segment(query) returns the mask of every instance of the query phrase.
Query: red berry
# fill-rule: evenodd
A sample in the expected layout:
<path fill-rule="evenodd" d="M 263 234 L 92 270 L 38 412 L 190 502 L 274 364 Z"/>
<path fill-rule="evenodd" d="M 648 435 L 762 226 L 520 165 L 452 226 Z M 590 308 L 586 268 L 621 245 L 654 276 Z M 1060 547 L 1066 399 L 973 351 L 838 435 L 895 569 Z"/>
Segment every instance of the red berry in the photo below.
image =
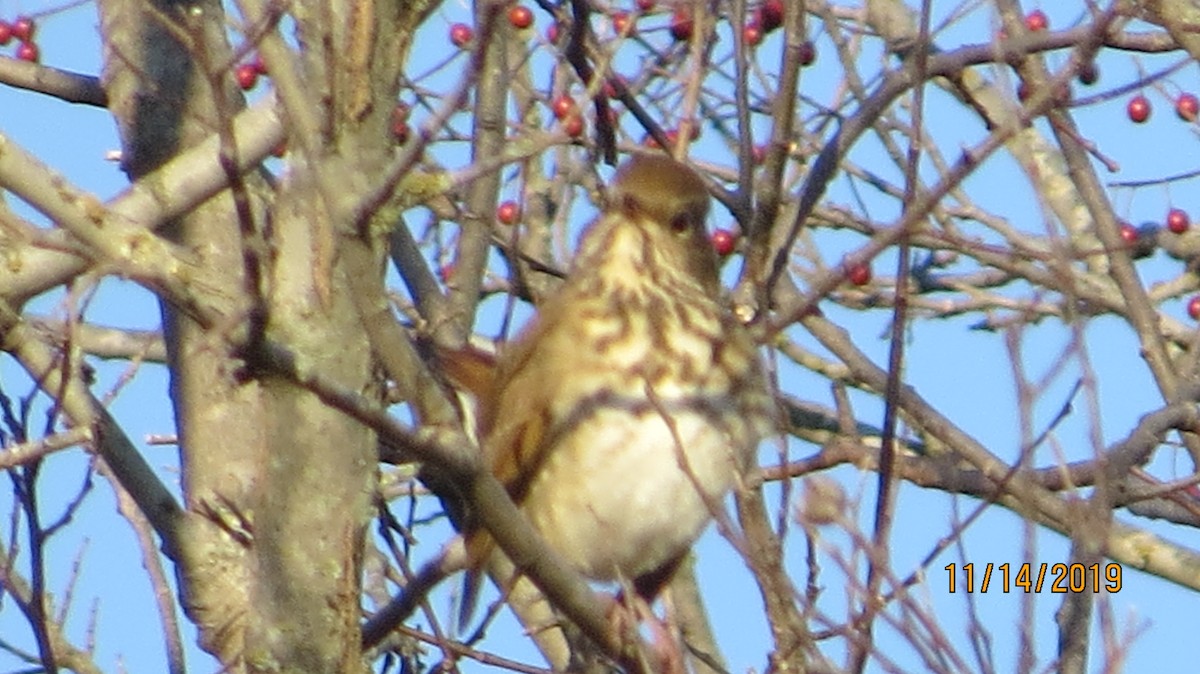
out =
<path fill-rule="evenodd" d="M 22 41 L 27 42 L 31 41 L 36 29 L 36 25 L 33 19 L 23 16 L 19 16 L 12 22 L 11 27 L 12 36 Z"/>
<path fill-rule="evenodd" d="M 554 99 L 551 106 L 555 119 L 562 120 L 566 118 L 577 111 L 576 102 L 571 96 L 564 94 Z"/>
<path fill-rule="evenodd" d="M 1151 114 L 1151 105 L 1148 99 L 1143 95 L 1139 94 L 1131 99 L 1127 106 L 1127 112 L 1129 119 L 1136 123 L 1143 123 L 1148 120 Z"/>
<path fill-rule="evenodd" d="M 391 122 L 391 129 L 393 136 L 397 143 L 402 144 L 406 142 L 410 133 L 410 128 L 407 122 L 410 114 L 410 109 L 408 105 L 399 101 L 392 113 Z"/>
<path fill-rule="evenodd" d="M 801 66 L 804 67 L 808 66 L 815 62 L 816 54 L 815 47 L 811 40 L 806 40 L 798 46 L 798 59 Z"/>
<path fill-rule="evenodd" d="M 16 51 L 16 58 L 20 60 L 31 62 L 38 62 L 40 58 L 40 52 L 36 44 L 32 42 L 26 42 L 22 41 Z"/>
<path fill-rule="evenodd" d="M 1166 223 L 1169 230 L 1176 234 L 1182 234 L 1188 230 L 1190 224 L 1188 215 L 1184 210 L 1177 208 L 1171 208 L 1168 212 L 1166 219 Z"/>
<path fill-rule="evenodd" d="M 1091 85 L 1098 81 L 1099 73 L 1098 68 L 1093 60 L 1081 66 L 1078 71 L 1077 76 L 1079 82 L 1085 85 Z"/>
<path fill-rule="evenodd" d="M 517 223 L 521 217 L 521 211 L 520 207 L 515 201 L 507 200 L 498 205 L 497 212 L 497 220 L 501 223 L 507 225 L 512 225 Z"/>
<path fill-rule="evenodd" d="M 1200 99 L 1195 95 L 1191 93 L 1181 93 L 1176 100 L 1175 108 L 1177 115 L 1183 120 L 1188 122 L 1195 121 L 1200 111 Z"/>
<path fill-rule="evenodd" d="M 655 6 L 655 0 L 637 0 L 637 5 L 638 9 L 642 12 L 647 12 L 652 10 Z"/>
<path fill-rule="evenodd" d="M 439 267 L 439 274 L 444 282 L 448 282 L 455 273 L 456 267 L 453 262 L 447 262 Z"/>
<path fill-rule="evenodd" d="M 282 139 L 271 151 L 272 156 L 278 158 L 282 158 L 287 151 L 287 143 L 286 139 Z"/>
<path fill-rule="evenodd" d="M 1122 221 L 1119 226 L 1119 236 L 1126 245 L 1135 245 L 1138 239 L 1138 230 L 1130 223 Z"/>
<path fill-rule="evenodd" d="M 556 43 L 558 39 L 558 35 L 559 29 L 558 24 L 559 23 L 555 22 L 549 25 L 546 31 L 546 40 L 551 43 Z"/>
<path fill-rule="evenodd" d="M 1032 32 L 1039 32 L 1048 29 L 1048 17 L 1041 9 L 1031 11 L 1025 18 L 1025 24 L 1027 29 Z"/>
<path fill-rule="evenodd" d="M 512 26 L 518 29 L 525 29 L 530 27 L 533 23 L 534 17 L 532 12 L 527 6 L 517 4 L 509 8 L 507 15 L 509 21 Z"/>
<path fill-rule="evenodd" d="M 764 33 L 770 32 L 776 29 L 782 25 L 784 16 L 784 5 L 782 0 L 765 0 L 759 7 L 756 12 L 757 19 Z"/>
<path fill-rule="evenodd" d="M 763 144 L 753 146 L 752 151 L 752 160 L 756 165 L 760 165 L 765 161 L 767 154 L 767 146 Z"/>
<path fill-rule="evenodd" d="M 714 250 L 719 256 L 724 257 L 729 255 L 734 251 L 737 240 L 737 236 L 731 229 L 715 229 L 709 238 Z"/>
<path fill-rule="evenodd" d="M 577 113 L 573 113 L 561 122 L 563 130 L 571 137 L 577 137 L 582 134 L 584 127 L 584 121 L 582 116 Z"/>
<path fill-rule="evenodd" d="M 1200 320 L 1200 295 L 1195 295 L 1189 299 L 1187 306 L 1188 315 L 1195 320 Z"/>
<path fill-rule="evenodd" d="M 694 28 L 694 24 L 692 16 L 689 10 L 683 7 L 677 7 L 673 13 L 670 25 L 670 32 L 673 38 L 678 41 L 686 41 L 691 38 Z"/>
<path fill-rule="evenodd" d="M 473 40 L 474 36 L 472 28 L 466 24 L 460 23 L 456 23 L 451 26 L 449 34 L 451 42 L 457 47 L 464 48 Z"/>
<path fill-rule="evenodd" d="M 756 46 L 760 44 L 763 38 L 763 30 L 756 22 L 752 21 L 743 27 L 743 38 L 746 44 L 750 46 Z"/>
<path fill-rule="evenodd" d="M 11 24 L 6 21 L 0 20 L 0 46 L 9 44 L 13 36 L 13 29 Z"/>
<path fill-rule="evenodd" d="M 864 286 L 870 282 L 872 274 L 870 265 L 864 262 L 858 261 L 845 261 L 843 264 L 844 272 L 848 280 L 855 285 L 860 286 Z"/>
<path fill-rule="evenodd" d="M 267 75 L 268 73 L 266 66 L 260 55 L 256 53 L 253 59 L 250 63 L 255 70 L 260 75 Z"/>
<path fill-rule="evenodd" d="M 619 35 L 633 35 L 636 31 L 636 25 L 630 13 L 623 11 L 618 11 L 612 15 L 612 23 L 614 31 Z"/>
<path fill-rule="evenodd" d="M 252 89 L 256 85 L 258 77 L 258 72 L 254 65 L 250 63 L 239 64 L 235 71 L 235 77 L 239 86 L 243 91 Z"/>

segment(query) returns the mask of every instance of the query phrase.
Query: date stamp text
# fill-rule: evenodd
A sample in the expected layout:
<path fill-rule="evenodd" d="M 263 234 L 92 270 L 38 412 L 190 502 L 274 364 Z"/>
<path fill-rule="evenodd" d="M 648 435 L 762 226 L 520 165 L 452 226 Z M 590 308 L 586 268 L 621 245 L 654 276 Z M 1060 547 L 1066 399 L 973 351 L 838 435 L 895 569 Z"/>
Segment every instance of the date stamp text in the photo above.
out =
<path fill-rule="evenodd" d="M 1119 592 L 1122 587 L 1122 568 L 1120 564 L 1114 563 L 1083 565 L 1085 564 L 1044 563 L 998 564 L 989 562 L 985 564 L 968 563 L 964 564 L 952 563 L 943 568 L 948 572 L 948 587 L 950 594 L 962 591 L 969 593 L 995 591 L 1006 593 L 1020 591 L 1037 593 L 1048 592 L 1052 593 Z"/>

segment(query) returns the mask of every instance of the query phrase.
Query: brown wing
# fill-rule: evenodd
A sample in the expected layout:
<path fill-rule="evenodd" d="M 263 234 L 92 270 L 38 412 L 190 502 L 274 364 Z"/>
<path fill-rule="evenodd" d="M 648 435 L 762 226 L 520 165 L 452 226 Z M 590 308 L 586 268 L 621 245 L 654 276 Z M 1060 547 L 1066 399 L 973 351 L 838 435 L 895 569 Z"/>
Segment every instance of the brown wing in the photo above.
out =
<path fill-rule="evenodd" d="M 480 413 L 480 436 L 485 459 L 493 473 L 517 504 L 521 503 L 530 477 L 536 473 L 547 452 L 546 440 L 552 422 L 550 409 L 560 390 L 562 360 L 568 355 L 561 352 L 565 331 L 570 334 L 575 326 L 570 324 L 570 313 L 561 309 L 575 298 L 561 297 L 543 307 L 538 317 L 512 342 L 500 354 L 491 392 Z"/>
<path fill-rule="evenodd" d="M 539 364 L 548 358 L 542 336 L 548 330 L 548 324 L 558 324 L 557 317 L 538 318 L 516 339 L 503 349 L 499 357 L 471 345 L 453 349 L 438 347 L 437 356 L 443 372 L 456 387 L 473 396 L 479 403 L 477 429 L 483 448 L 485 462 L 513 498 L 519 502 L 521 476 L 533 472 L 540 461 L 540 446 L 548 419 L 545 413 L 528 414 L 537 407 L 543 408 L 552 398 L 545 393 L 555 382 L 538 370 Z M 502 448 L 513 447 L 511 454 Z"/>
<path fill-rule="evenodd" d="M 518 506 L 523 499 L 531 477 L 545 458 L 546 448 L 544 444 L 550 421 L 549 406 L 555 395 L 555 379 L 552 366 L 556 355 L 545 336 L 562 326 L 562 311 L 549 311 L 542 314 L 502 351 L 494 369 L 485 395 L 480 396 L 479 429 L 485 462 Z M 466 533 L 467 569 L 459 618 L 461 628 L 468 623 L 474 610 L 482 577 L 481 571 L 493 552 L 495 542 L 485 529 L 476 528 Z"/>
<path fill-rule="evenodd" d="M 469 344 L 462 347 L 452 348 L 437 347 L 437 357 L 442 370 L 454 386 L 474 396 L 476 400 L 483 400 L 489 392 L 494 381 L 497 367 L 497 356 Z"/>

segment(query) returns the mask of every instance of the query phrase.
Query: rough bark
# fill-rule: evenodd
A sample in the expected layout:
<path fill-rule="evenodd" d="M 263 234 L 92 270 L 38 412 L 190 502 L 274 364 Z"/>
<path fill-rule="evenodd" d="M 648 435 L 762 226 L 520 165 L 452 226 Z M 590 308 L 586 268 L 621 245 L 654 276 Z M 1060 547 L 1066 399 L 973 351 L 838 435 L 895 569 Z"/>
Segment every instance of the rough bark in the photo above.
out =
<path fill-rule="evenodd" d="M 288 120 L 291 157 L 287 177 L 273 191 L 261 176 L 229 170 L 230 188 L 162 230 L 208 273 L 206 292 L 226 301 L 215 315 L 163 302 L 162 311 L 187 510 L 183 545 L 175 553 L 183 605 L 199 628 L 201 645 L 223 662 L 228 671 L 342 672 L 363 670 L 359 637 L 361 548 L 375 477 L 375 437 L 369 429 L 325 405 L 295 382 L 257 367 L 256 346 L 267 339 L 294 352 L 298 362 L 352 392 L 378 394 L 372 355 L 348 278 L 366 276 L 382 294 L 382 257 L 354 208 L 392 155 L 387 127 L 412 34 L 435 3 L 349 3 L 332 7 L 320 3 L 290 5 L 302 50 L 296 56 L 275 31 L 276 9 L 245 2 L 239 7 L 272 68 Z M 123 168 L 137 181 L 180 151 L 214 134 L 223 139 L 223 159 L 236 160 L 229 120 L 245 105 L 230 75 L 236 57 L 226 35 L 227 20 L 219 2 L 113 1 L 99 6 L 105 43 L 104 87 L 123 142 Z"/>

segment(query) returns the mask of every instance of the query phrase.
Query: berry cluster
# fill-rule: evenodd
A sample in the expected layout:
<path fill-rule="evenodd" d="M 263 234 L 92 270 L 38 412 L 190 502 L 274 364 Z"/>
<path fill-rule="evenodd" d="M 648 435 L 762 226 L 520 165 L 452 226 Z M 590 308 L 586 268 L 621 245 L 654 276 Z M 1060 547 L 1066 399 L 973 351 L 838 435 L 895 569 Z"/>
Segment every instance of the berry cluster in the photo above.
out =
<path fill-rule="evenodd" d="M 1137 259 L 1149 257 L 1153 254 L 1160 243 L 1167 245 L 1160 237 L 1163 227 L 1155 222 L 1147 222 L 1137 227 L 1127 221 L 1122 220 L 1118 223 L 1121 242 L 1132 258 Z M 1165 216 L 1165 229 L 1174 235 L 1181 236 L 1187 234 L 1191 228 L 1190 216 L 1184 209 L 1177 207 L 1170 207 Z M 1200 320 L 1200 295 L 1193 295 L 1186 304 L 1186 312 L 1193 320 Z"/>
<path fill-rule="evenodd" d="M 1182 92 L 1174 99 L 1174 105 L 1177 116 L 1183 121 L 1194 122 L 1200 117 L 1200 100 L 1196 95 L 1189 92 Z M 1143 93 L 1135 94 L 1127 103 L 1126 110 L 1128 118 L 1135 123 L 1142 124 L 1149 120 L 1153 109 L 1150 101 Z M 1027 30 L 1034 33 L 1049 30 L 1049 19 L 1043 11 L 1039 9 L 1032 11 L 1025 16 L 1024 23 Z M 1080 66 L 1077 75 L 1078 81 L 1085 85 L 1095 84 L 1099 78 L 1099 72 L 1095 64 L 1090 62 Z M 1028 98 L 1029 90 L 1023 81 L 1018 87 L 1018 97 L 1022 102 Z"/>
<path fill-rule="evenodd" d="M 15 54 L 16 59 L 37 63 L 40 59 L 40 50 L 33 37 L 36 31 L 36 25 L 34 19 L 24 16 L 20 16 L 11 22 L 0 20 L 0 46 L 6 46 L 15 38 L 18 42 Z"/>
<path fill-rule="evenodd" d="M 1174 102 L 1175 111 L 1178 117 L 1185 122 L 1194 122 L 1200 114 L 1200 99 L 1195 95 L 1189 92 L 1183 92 L 1177 96 Z M 1139 94 L 1131 98 L 1127 105 L 1127 113 L 1130 120 L 1136 123 L 1145 123 L 1149 118 L 1153 109 L 1149 100 L 1144 94 Z"/>
<path fill-rule="evenodd" d="M 697 27 L 689 3 L 672 3 L 665 8 L 656 0 L 630 0 L 628 9 L 611 7 L 606 14 L 612 36 L 621 39 L 638 35 L 640 21 L 654 17 L 666 18 L 665 25 L 659 24 L 676 43 L 690 41 Z M 783 27 L 786 5 L 783 0 L 750 0 L 749 16 L 741 32 L 742 44 L 756 48 L 769 34 Z M 545 101 L 558 126 L 567 136 L 578 139 L 585 131 L 585 109 L 573 94 L 561 91 Z M 1121 227 L 1121 236 L 1127 246 L 1141 254 L 1146 248 L 1153 249 L 1154 234 L 1161 226 L 1156 224 L 1151 231 L 1124 223 Z M 512 2 L 505 11 L 509 25 L 518 31 L 528 31 L 534 27 L 535 15 L 528 5 Z M 843 262 L 842 270 L 848 283 L 865 287 L 872 280 L 870 261 L 848 260 Z M 735 253 L 740 235 L 736 229 L 715 229 L 709 238 L 714 250 L 722 257 Z M 1181 92 L 1174 101 L 1175 112 L 1183 121 L 1194 122 L 1200 119 L 1200 100 L 1193 93 Z M 449 40 L 457 49 L 468 50 L 477 42 L 473 27 L 465 23 L 453 23 L 449 29 Z M 523 215 L 520 201 L 506 200 L 497 205 L 496 222 L 511 226 L 520 222 Z M 1150 100 L 1138 93 L 1128 102 L 1127 115 L 1135 123 L 1147 122 L 1151 113 Z M 1023 25 L 1028 34 L 1048 33 L 1051 19 L 1040 9 L 1034 9 L 1024 16 Z M 397 142 L 403 143 L 409 137 L 408 106 L 401 102 L 393 115 L 392 130 Z M 1190 226 L 1188 214 L 1180 208 L 1171 208 L 1164 222 L 1165 229 L 1177 235 L 1187 232 Z M 1082 85 L 1093 85 L 1099 80 L 1100 73 L 1094 61 L 1078 65 L 1076 77 Z M 801 65 L 807 66 L 815 62 L 816 52 L 812 41 L 804 41 L 797 56 Z M 561 48 L 561 30 L 556 22 L 546 27 L 546 41 Z M 603 83 L 603 96 L 614 99 L 621 87 L 611 79 Z M 681 127 L 665 130 L 667 144 L 674 145 L 681 137 Z M 760 163 L 765 160 L 766 146 L 754 146 L 753 161 Z M 686 125 L 694 140 L 701 127 L 694 122 Z M 1065 86 L 1055 96 L 1067 102 L 1071 95 Z M 656 148 L 659 142 L 649 136 L 642 143 Z M 1020 98 L 1026 99 L 1028 94 L 1023 83 Z M 1200 315 L 1199 295 L 1196 304 Z"/>
<path fill-rule="evenodd" d="M 551 109 L 554 116 L 559 122 L 563 130 L 571 137 L 578 137 L 583 133 L 584 127 L 583 114 L 573 97 L 567 94 L 563 94 L 552 100 Z"/>
<path fill-rule="evenodd" d="M 743 38 L 748 46 L 758 46 L 767 34 L 782 26 L 785 3 L 781 0 L 763 0 L 753 11 L 743 30 Z M 641 16 L 651 14 L 656 9 L 656 0 L 636 0 L 636 11 L 614 10 L 609 17 L 615 35 L 628 37 L 637 34 L 637 21 Z M 679 5 L 672 10 L 668 28 L 673 39 L 682 42 L 690 40 L 694 32 L 694 21 L 689 6 Z M 533 13 L 528 7 L 516 3 L 507 10 L 508 23 L 519 30 L 530 28 L 534 21 Z M 461 49 L 467 48 L 474 39 L 474 31 L 468 24 L 456 23 L 450 27 L 449 37 L 452 44 Z M 802 65 L 807 66 L 815 60 L 816 53 L 812 41 L 806 41 L 801 45 L 799 59 Z M 560 31 L 556 22 L 546 29 L 546 40 L 551 43 L 557 43 Z"/>
<path fill-rule="evenodd" d="M 761 0 L 752 10 L 743 33 L 747 46 L 758 46 L 765 35 L 780 28 L 783 24 L 785 4 L 782 0 Z M 581 136 L 585 129 L 585 113 L 578 100 L 572 94 L 564 92 L 552 97 L 548 102 L 551 113 L 562 131 L 572 138 Z M 656 0 L 634 0 L 631 10 L 613 9 L 608 14 L 613 36 L 627 38 L 637 34 L 639 19 L 653 15 L 659 8 Z M 679 4 L 672 7 L 665 27 L 674 41 L 685 42 L 692 38 L 696 25 L 689 6 Z M 740 236 L 737 229 L 717 228 L 710 234 L 710 243 L 717 255 L 723 258 L 735 253 Z M 534 26 L 534 14 L 527 5 L 515 3 L 508 6 L 506 17 L 510 27 L 525 32 Z M 465 23 L 454 23 L 449 26 L 448 38 L 451 44 L 462 50 L 470 49 L 477 39 L 473 28 Z M 523 214 L 520 201 L 506 200 L 498 204 L 495 217 L 499 224 L 513 226 L 521 221 Z M 400 102 L 393 114 L 392 130 L 396 141 L 402 143 L 409 137 L 408 106 Z M 801 47 L 799 58 L 802 65 L 811 65 L 817 54 L 811 41 L 805 41 Z M 546 29 L 546 41 L 556 45 L 561 36 L 558 23 L 551 23 Z M 869 265 L 855 265 L 851 275 L 855 282 L 864 283 L 863 277 L 869 278 Z M 609 98 L 617 97 L 619 86 L 611 80 L 603 84 L 603 94 Z M 681 128 L 666 129 L 666 141 L 672 145 L 679 141 Z M 688 127 L 690 138 L 694 140 L 700 133 L 700 125 L 693 121 Z M 648 135 L 643 144 L 657 147 L 657 142 Z M 765 155 L 764 147 L 756 147 L 755 151 L 761 156 Z"/>
<path fill-rule="evenodd" d="M 742 30 L 742 36 L 745 43 L 751 47 L 759 46 L 766 35 L 781 27 L 784 19 L 784 3 L 780 0 L 764 0 L 754 11 Z M 816 53 L 814 44 L 810 40 L 806 40 L 799 45 L 798 60 L 801 66 L 809 66 L 815 61 Z"/>
<path fill-rule="evenodd" d="M 764 36 L 782 26 L 785 6 L 784 0 L 761 0 L 753 10 L 743 33 L 746 43 L 751 46 L 759 44 Z M 585 130 L 585 117 L 582 109 L 570 94 L 562 94 L 551 101 L 551 110 L 561 129 L 572 138 L 579 138 Z M 634 10 L 612 10 L 607 14 L 616 37 L 629 37 L 638 33 L 637 20 L 655 13 L 658 3 L 654 0 L 634 0 Z M 696 28 L 689 6 L 680 4 L 672 8 L 666 28 L 673 39 L 679 43 L 690 40 Z M 515 3 L 508 6 L 506 16 L 510 26 L 522 32 L 533 27 L 535 14 L 524 4 Z M 462 22 L 450 24 L 448 35 L 450 43 L 462 50 L 470 49 L 477 39 L 471 25 Z M 813 43 L 806 40 L 801 44 L 798 57 L 801 65 L 807 66 L 815 62 L 816 52 Z M 558 23 L 551 23 L 546 30 L 546 42 L 557 45 L 560 35 Z M 407 137 L 407 125 L 403 118 L 394 118 L 393 130 L 397 137 Z M 617 97 L 617 88 L 610 82 L 604 82 L 604 94 L 609 98 Z M 668 141 L 673 145 L 679 133 L 678 129 L 667 131 Z M 699 131 L 699 126 L 693 125 L 691 131 L 692 139 Z M 657 143 L 648 137 L 645 143 L 652 146 Z"/>

